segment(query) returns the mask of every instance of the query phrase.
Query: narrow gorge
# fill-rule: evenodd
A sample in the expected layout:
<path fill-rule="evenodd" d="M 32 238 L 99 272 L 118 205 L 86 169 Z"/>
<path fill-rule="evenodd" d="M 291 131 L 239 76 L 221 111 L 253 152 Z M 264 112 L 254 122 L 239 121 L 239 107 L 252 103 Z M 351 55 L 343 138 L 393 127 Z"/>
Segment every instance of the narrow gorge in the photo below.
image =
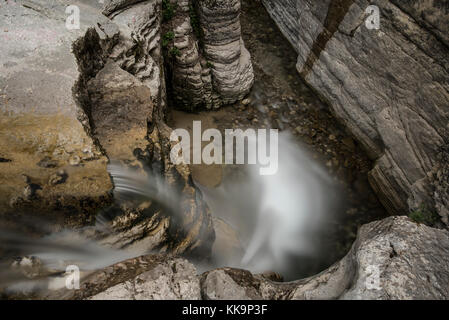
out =
<path fill-rule="evenodd" d="M 449 299 L 449 288 L 449 1 L 328 0 L 322 1 L 290 0 L 19 0 L 0 3 L 0 265 L 0 299 L 165 300 L 169 299 L 204 300 L 403 299 Z M 189 136 L 188 151 L 219 159 L 212 163 L 175 163 L 173 150 L 183 136 Z M 238 142 L 228 164 L 227 134 L 230 130 L 248 135 L 241 145 L 247 148 L 239 163 Z M 269 155 L 260 152 L 260 141 L 251 148 L 252 133 L 276 131 L 276 140 L 268 142 Z M 245 163 L 254 160 L 271 160 L 276 149 L 276 174 L 264 176 L 258 173 L 262 163 Z M 69 265 L 81 273 L 79 286 L 68 288 Z"/>

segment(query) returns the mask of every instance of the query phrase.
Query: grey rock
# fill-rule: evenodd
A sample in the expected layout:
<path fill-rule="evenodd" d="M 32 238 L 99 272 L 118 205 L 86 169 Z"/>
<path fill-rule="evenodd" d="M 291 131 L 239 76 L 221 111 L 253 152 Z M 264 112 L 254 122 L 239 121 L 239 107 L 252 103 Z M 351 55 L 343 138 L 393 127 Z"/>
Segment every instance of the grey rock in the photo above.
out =
<path fill-rule="evenodd" d="M 177 258 L 178 259 L 168 259 L 163 263 L 156 265 L 153 269 L 146 271 L 127 281 L 111 287 L 104 291 L 88 298 L 91 300 L 197 300 L 201 299 L 201 293 L 195 267 L 186 260 Z"/>
<path fill-rule="evenodd" d="M 214 238 L 214 232 L 209 211 L 190 179 L 190 169 L 186 166 L 174 166 L 170 161 L 170 136 L 172 129 L 164 123 L 166 116 L 164 79 L 161 70 L 163 59 L 160 52 L 161 8 L 159 0 L 129 3 L 111 14 L 111 20 L 88 30 L 85 35 L 76 41 L 73 48 L 81 73 L 75 89 L 79 104 L 82 110 L 81 117 L 86 130 L 94 137 L 110 159 L 138 170 L 141 178 L 148 177 L 145 171 L 153 163 L 159 167 L 164 183 L 177 190 L 182 190 L 178 213 L 171 212 L 166 208 L 158 209 L 151 205 L 154 199 L 148 199 L 142 203 L 117 203 L 122 214 L 109 223 L 110 228 L 99 236 L 102 243 L 118 248 L 136 249 L 138 253 L 157 250 L 162 252 L 200 254 L 204 257 L 208 255 Z M 149 130 L 149 123 L 153 124 Z"/>
<path fill-rule="evenodd" d="M 279 299 L 283 300 L 300 299 L 449 299 L 449 232 L 414 223 L 408 217 L 390 217 L 383 220 L 370 223 L 361 227 L 356 240 L 349 253 L 341 260 L 319 274 L 305 279 L 289 282 L 277 282 L 262 274 L 255 275 L 244 269 L 222 268 L 208 271 L 198 276 L 194 265 L 184 259 L 160 254 L 143 256 L 121 262 L 93 272 L 83 272 L 79 290 L 56 289 L 38 293 L 38 297 L 48 299 L 237 299 L 241 300 L 262 299 Z M 25 261 L 24 265 L 19 267 L 22 273 L 33 276 L 36 272 L 27 272 L 29 263 Z M 48 283 L 47 288 L 53 287 Z"/>
<path fill-rule="evenodd" d="M 79 166 L 81 162 L 81 158 L 77 155 L 72 156 L 69 160 L 69 164 L 72 166 Z"/>
<path fill-rule="evenodd" d="M 147 255 L 136 258 L 127 260 L 97 271 L 83 274 L 82 277 L 79 290 L 68 290 L 64 288 L 46 292 L 40 295 L 41 298 L 48 299 L 75 299 L 104 300 L 150 300 L 185 299 L 193 300 L 201 298 L 200 284 L 197 275 L 196 269 L 191 263 L 184 259 L 162 255 Z"/>
<path fill-rule="evenodd" d="M 258 286 L 258 281 L 253 278 L 252 274 L 248 271 L 228 268 L 213 270 L 202 275 L 201 285 L 203 298 L 207 300 L 260 300 L 261 298 L 257 288 Z M 236 283 L 235 277 L 238 279 Z"/>
<path fill-rule="evenodd" d="M 375 162 L 375 166 L 370 173 L 371 184 L 388 210 L 393 213 L 402 213 L 416 209 L 420 204 L 425 203 L 433 207 L 447 223 L 447 214 L 437 202 L 433 189 L 439 187 L 432 184 L 428 177 L 434 167 L 441 164 L 437 158 L 438 149 L 449 141 L 449 73 L 447 23 L 449 16 L 447 1 L 388 1 L 384 0 L 368 1 L 363 0 L 349 1 L 298 1 L 262 0 L 265 7 L 298 53 L 297 69 L 308 83 L 328 102 L 337 118 L 350 130 Z M 370 30 L 365 27 L 366 10 L 369 5 L 377 5 L 381 13 L 380 30 Z"/>
<path fill-rule="evenodd" d="M 202 275 L 202 289 L 204 298 L 217 299 L 247 299 L 251 298 L 278 299 L 447 299 L 449 295 L 449 271 L 449 232 L 417 224 L 404 217 L 392 217 L 365 225 L 359 230 L 358 237 L 351 250 L 343 259 L 318 275 L 301 280 L 285 283 L 273 282 L 259 275 L 253 276 L 248 271 L 227 268 L 211 271 Z"/>

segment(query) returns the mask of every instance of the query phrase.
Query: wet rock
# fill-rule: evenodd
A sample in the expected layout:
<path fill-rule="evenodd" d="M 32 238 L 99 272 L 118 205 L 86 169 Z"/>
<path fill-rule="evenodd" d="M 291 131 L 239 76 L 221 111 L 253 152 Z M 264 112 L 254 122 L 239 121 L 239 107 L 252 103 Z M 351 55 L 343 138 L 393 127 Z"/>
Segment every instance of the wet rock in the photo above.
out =
<path fill-rule="evenodd" d="M 12 262 L 11 267 L 13 270 L 18 271 L 22 274 L 27 278 L 32 279 L 44 275 L 44 266 L 41 260 L 36 257 L 32 256 L 27 256 L 23 257 L 18 257 Z"/>
<path fill-rule="evenodd" d="M 269 280 L 276 282 L 283 282 L 284 280 L 283 276 L 278 273 L 272 271 L 268 271 L 257 275 Z"/>
<path fill-rule="evenodd" d="M 236 269 L 224 268 L 222 269 L 214 270 L 206 273 L 201 276 L 201 281 L 202 295 L 205 300 L 259 300 L 262 298 L 257 290 L 258 284 L 258 280 L 254 278 L 249 271 Z M 240 281 L 236 282 L 233 278 L 238 278 Z"/>
<path fill-rule="evenodd" d="M 10 199 L 9 204 L 10 208 L 15 208 L 21 205 L 25 200 L 24 201 L 23 197 L 17 196 L 15 196 Z"/>
<path fill-rule="evenodd" d="M 153 170 L 168 186 L 182 193 L 178 211 L 173 212 L 168 209 L 133 201 L 122 203 L 122 199 L 118 199 L 112 209 L 117 211 L 109 223 L 110 229 L 98 236 L 101 242 L 117 248 L 132 247 L 145 252 L 152 250 L 175 253 L 196 254 L 203 259 L 209 255 L 214 235 L 211 218 L 206 206 L 191 180 L 191 174 L 188 166 L 174 166 L 170 160 L 171 141 L 170 136 L 172 129 L 165 124 L 166 113 L 165 96 L 165 80 L 160 68 L 163 64 L 163 58 L 160 51 L 161 31 L 161 8 L 159 0 L 136 2 L 117 1 L 116 11 L 110 12 L 111 22 L 98 24 L 98 28 L 88 30 L 85 35 L 74 43 L 74 51 L 81 73 L 76 89 L 78 101 L 84 113 L 83 123 L 87 131 L 93 136 L 109 158 L 122 164 L 124 169 L 129 168 L 136 169 L 142 181 Z"/>

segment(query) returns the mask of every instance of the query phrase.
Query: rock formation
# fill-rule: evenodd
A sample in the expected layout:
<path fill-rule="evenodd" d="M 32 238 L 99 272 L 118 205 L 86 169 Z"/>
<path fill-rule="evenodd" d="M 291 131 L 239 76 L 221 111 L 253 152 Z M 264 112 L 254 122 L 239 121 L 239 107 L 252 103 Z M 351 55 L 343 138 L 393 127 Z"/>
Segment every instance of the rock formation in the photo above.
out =
<path fill-rule="evenodd" d="M 173 16 L 168 17 L 164 27 L 163 44 L 168 62 L 168 70 L 175 107 L 181 108 L 191 111 L 201 108 L 218 108 L 224 104 L 229 104 L 242 99 L 251 89 L 254 79 L 253 71 L 250 56 L 244 45 L 241 35 L 239 16 L 240 12 L 240 0 L 230 1 L 191 1 L 167 1 L 167 10 L 173 10 Z"/>
<path fill-rule="evenodd" d="M 50 291 L 1 293 L 13 298 L 116 299 L 449 299 L 449 232 L 417 224 L 405 217 L 392 217 L 362 226 L 350 252 L 340 261 L 316 276 L 283 284 L 277 275 L 269 273 L 254 275 L 246 270 L 222 268 L 198 274 L 194 265 L 181 256 L 208 258 L 215 236 L 211 214 L 194 183 L 188 166 L 174 165 L 169 161 L 171 128 L 166 124 L 168 92 L 177 107 L 195 111 L 203 107 L 216 108 L 243 98 L 249 92 L 254 79 L 250 57 L 240 36 L 240 0 L 109 0 L 102 6 L 95 2 L 71 1 L 82 10 L 80 31 L 65 29 L 66 4 L 54 3 L 50 11 L 45 0 L 16 1 L 1 5 L 0 31 L 6 40 L 0 49 L 0 226 L 20 223 L 16 216 L 29 216 L 31 212 L 50 218 L 59 227 L 83 227 L 84 234 L 109 247 L 160 252 L 124 261 L 94 272 L 84 272 L 80 290 L 60 290 L 65 279 L 33 257 L 16 260 L 11 266 L 29 280 L 40 279 Z M 369 178 L 386 206 L 393 213 L 417 210 L 424 203 L 439 213 L 443 221 L 448 224 L 449 161 L 448 110 L 448 7 L 446 2 L 417 1 L 357 0 L 296 1 L 261 0 L 298 52 L 298 71 L 331 107 L 339 120 L 343 122 L 376 162 Z M 171 211 L 156 201 L 128 201 L 112 197 L 114 186 L 106 168 L 111 160 L 135 172 L 144 180 L 157 174 L 177 194 L 176 209 Z M 370 4 L 378 5 L 382 13 L 380 30 L 367 30 L 365 9 Z M 107 232 L 84 226 L 92 223 L 100 207 L 109 219 Z"/>
<path fill-rule="evenodd" d="M 210 214 L 198 191 L 191 181 L 190 172 L 188 166 L 174 166 L 169 159 L 171 147 L 169 138 L 172 130 L 165 123 L 165 104 L 163 90 L 164 81 L 162 72 L 163 60 L 160 50 L 161 3 L 157 1 L 127 2 L 129 3 L 109 1 L 103 11 L 107 13 L 111 20 L 88 30 L 85 36 L 74 42 L 74 50 L 81 72 L 75 91 L 80 107 L 80 117 L 87 130 L 95 139 L 110 159 L 119 160 L 126 166 L 137 168 L 143 176 L 147 175 L 146 170 L 150 170 L 152 175 L 162 175 L 170 186 L 181 194 L 179 207 L 172 212 L 160 208 L 157 203 L 146 204 L 138 203 L 121 203 L 122 214 L 112 220 L 113 235 L 105 234 L 102 242 L 119 248 L 133 246 L 143 247 L 147 250 L 159 250 L 178 254 L 185 253 L 206 257 L 212 245 L 214 236 Z"/>
<path fill-rule="evenodd" d="M 161 52 L 161 33 L 162 7 L 160 1 L 107 1 L 103 9 L 99 3 L 89 5 L 80 0 L 72 3 L 80 8 L 80 30 L 70 30 L 65 27 L 66 15 L 64 4 L 56 5 L 50 12 L 42 0 L 2 4 L 2 11 L 8 18 L 2 20 L 2 27 L 12 39 L 1 49 L 2 73 L 1 79 L 2 95 L 0 147 L 1 145 L 1 226 L 21 223 L 9 218 L 8 212 L 24 212 L 25 219 L 34 211 L 40 220 L 45 217 L 42 213 L 49 212 L 50 218 L 57 226 L 83 226 L 93 223 L 100 208 L 104 208 L 111 215 L 110 230 L 105 234 L 93 234 L 96 238 L 115 247 L 128 247 L 132 244 L 148 251 L 153 250 L 179 254 L 185 253 L 207 257 L 213 242 L 214 234 L 210 214 L 191 178 L 188 166 L 173 166 L 169 160 L 171 129 L 165 123 L 166 112 L 164 62 Z M 125 166 L 136 168 L 142 176 L 146 176 L 148 167 L 154 175 L 163 177 L 167 184 L 180 193 L 179 211 L 175 214 L 162 209 L 155 203 L 123 203 L 112 198 L 113 186 L 107 170 L 108 160 L 118 160 Z M 21 34 L 33 38 L 33 42 L 25 41 Z M 30 94 L 23 95 L 23 85 Z M 36 40 L 43 36 L 42 43 Z"/>
<path fill-rule="evenodd" d="M 335 115 L 351 132 L 375 161 L 375 166 L 370 173 L 370 181 L 388 210 L 393 213 L 399 213 L 416 210 L 423 203 L 439 213 L 444 222 L 448 223 L 447 211 L 437 204 L 438 193 L 441 188 L 432 183 L 435 170 L 442 164 L 437 156 L 441 147 L 449 142 L 448 122 L 449 118 L 448 25 L 449 14 L 447 1 L 347 1 L 343 0 L 309 1 L 292 1 L 262 0 L 269 13 L 298 53 L 297 69 L 305 79 L 331 107 Z M 371 13 L 365 12 L 369 5 L 376 5 L 380 10 L 380 30 L 368 29 L 365 24 Z"/>
<path fill-rule="evenodd" d="M 449 299 L 449 275 L 447 271 L 449 267 L 449 232 L 417 224 L 404 217 L 391 217 L 365 225 L 360 229 L 357 239 L 349 253 L 342 260 L 316 276 L 296 281 L 283 283 L 274 281 L 278 279 L 262 274 L 254 275 L 245 270 L 228 268 L 215 269 L 198 275 L 195 267 L 188 260 L 162 255 L 149 255 L 125 261 L 87 275 L 83 279 L 79 290 L 61 290 L 46 292 L 45 298 L 70 299 L 255 299 L 279 299 L 283 300 L 298 299 Z"/>

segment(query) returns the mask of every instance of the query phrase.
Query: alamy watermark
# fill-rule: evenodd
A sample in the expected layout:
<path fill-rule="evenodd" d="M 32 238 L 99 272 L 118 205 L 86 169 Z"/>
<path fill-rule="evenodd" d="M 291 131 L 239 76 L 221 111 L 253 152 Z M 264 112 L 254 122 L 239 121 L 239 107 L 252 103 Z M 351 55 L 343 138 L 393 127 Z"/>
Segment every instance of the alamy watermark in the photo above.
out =
<path fill-rule="evenodd" d="M 379 30 L 380 28 L 380 10 L 378 6 L 374 5 L 371 5 L 366 8 L 365 12 L 368 16 L 365 21 L 365 25 L 367 29 L 372 30 Z"/>
<path fill-rule="evenodd" d="M 223 144 L 223 134 L 217 129 L 207 129 L 202 134 L 201 125 L 201 121 L 193 121 L 193 138 L 186 129 L 174 129 L 170 137 L 170 141 L 174 144 L 170 153 L 170 159 L 172 163 L 177 165 L 182 164 L 241 164 L 260 165 L 259 171 L 260 175 L 272 175 L 276 173 L 278 169 L 278 129 L 247 129 L 244 131 L 241 129 L 226 129 L 224 135 L 224 147 Z M 202 147 L 203 142 L 209 142 L 206 146 Z"/>
<path fill-rule="evenodd" d="M 370 5 L 364 10 L 367 17 L 365 20 L 365 25 L 367 29 L 372 30 L 380 30 L 380 8 L 375 5 Z M 70 5 L 66 7 L 66 14 L 70 15 L 66 18 L 66 28 L 69 30 L 80 30 L 80 8 L 76 5 Z M 104 5 L 104 0 L 100 0 L 98 2 Z"/>
<path fill-rule="evenodd" d="M 80 270 L 78 266 L 74 265 L 70 265 L 66 267 L 65 285 L 67 289 L 72 290 L 76 290 L 80 289 Z"/>

